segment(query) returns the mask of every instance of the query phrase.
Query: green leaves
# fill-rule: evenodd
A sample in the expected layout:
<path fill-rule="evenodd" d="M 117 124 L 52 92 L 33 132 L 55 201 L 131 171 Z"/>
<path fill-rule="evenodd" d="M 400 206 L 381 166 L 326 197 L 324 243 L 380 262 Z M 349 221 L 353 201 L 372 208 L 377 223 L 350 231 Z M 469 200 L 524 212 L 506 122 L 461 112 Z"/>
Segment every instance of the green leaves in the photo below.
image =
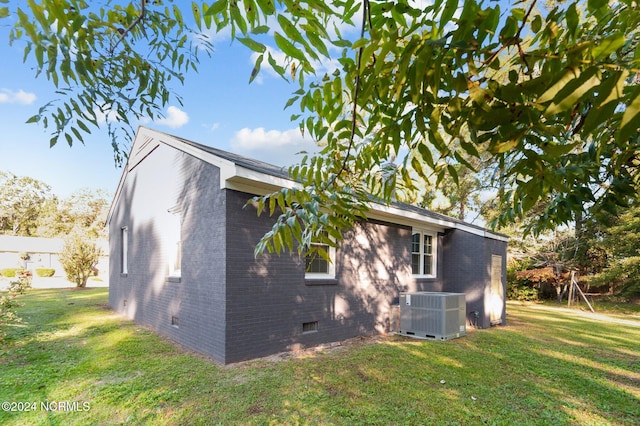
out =
<path fill-rule="evenodd" d="M 589 91 L 596 90 L 601 82 L 598 67 L 590 67 L 583 72 L 575 71 L 566 72 L 565 76 L 551 89 L 561 88 L 555 95 L 549 91 L 545 92 L 539 101 L 549 96 L 553 96 L 551 104 L 546 108 L 545 115 L 551 115 L 566 111 L 575 107 Z"/>
<path fill-rule="evenodd" d="M 638 130 L 640 127 L 640 88 L 636 88 L 634 91 L 632 100 L 623 113 L 620 123 L 620 129 L 617 136 L 618 141 L 623 143 L 634 135 L 638 138 Z"/>
<path fill-rule="evenodd" d="M 259 53 L 263 53 L 267 50 L 265 45 L 247 37 L 246 38 L 242 37 L 237 39 L 243 44 L 248 47 L 252 50 Z"/>
<path fill-rule="evenodd" d="M 637 40 L 630 36 L 640 22 L 637 10 L 620 4 L 605 12 L 602 2 L 590 2 L 588 10 L 598 11 L 590 17 L 576 1 L 540 14 L 531 1 L 521 2 L 507 12 L 472 1 L 464 1 L 458 18 L 454 18 L 458 1 L 437 1 L 424 12 L 416 13 L 410 6 L 371 4 L 362 37 L 348 39 L 320 34 L 313 39 L 293 30 L 288 15 L 296 16 L 287 3 L 274 38 L 276 45 L 294 61 L 315 58 L 307 50 L 326 56 L 326 43 L 345 49 L 338 59 L 342 67 L 339 73 L 305 85 L 287 102 L 287 107 L 298 105 L 302 114 L 293 114 L 303 130 L 326 145 L 320 158 L 303 167 L 306 172 L 293 175 L 311 192 L 327 187 L 339 194 L 346 187 L 388 203 L 394 197 L 408 197 L 433 178 L 441 184 L 448 176 L 454 184 L 461 184 L 459 167 L 470 168 L 487 151 L 493 155 L 495 169 L 490 184 L 501 185 L 504 202 L 511 203 L 502 211 L 501 222 L 521 217 L 540 203 L 551 200 L 546 214 L 540 216 L 536 230 L 566 222 L 587 208 L 610 207 L 611 196 L 601 205 L 597 193 L 604 187 L 626 199 L 628 190 L 605 183 L 623 169 L 608 162 L 622 163 L 636 147 L 628 141 L 640 128 L 638 89 L 630 90 L 629 69 L 638 69 Z M 327 200 L 329 218 L 343 210 Z M 382 168 L 383 163 L 397 159 L 396 168 Z M 449 33 L 442 34 L 450 22 L 456 22 Z M 316 17 L 324 21 L 341 13 Z M 332 89 L 339 82 L 343 95 Z M 503 23 L 498 19 L 502 12 L 508 17 Z M 402 158 L 395 157 L 404 150 L 410 153 Z M 609 148 L 615 138 L 617 149 Z M 358 55 L 362 62 L 356 67 Z"/>
<path fill-rule="evenodd" d="M 591 54 L 594 60 L 598 60 L 607 57 L 621 48 L 625 45 L 626 41 L 626 35 L 619 33 L 606 37 L 598 42 L 593 48 Z"/>
<path fill-rule="evenodd" d="M 90 7 L 81 2 L 47 0 L 28 3 L 28 8 L 8 7 L 16 18 L 11 40 L 26 40 L 25 57 L 36 61 L 36 73 L 46 76 L 60 91 L 63 100 L 45 106 L 31 121 L 53 127 L 53 144 L 61 137 L 74 144 L 98 124 L 98 112 L 118 117 L 109 124 L 127 126 L 130 119 L 157 116 L 175 93 L 166 89 L 174 80 L 183 81 L 187 69 L 197 70 L 199 48 L 190 43 L 199 32 L 189 29 L 185 16 L 192 16 L 198 29 L 230 30 L 232 37 L 258 55 L 248 80 L 256 79 L 265 61 L 283 78 L 296 84 L 286 106 L 302 132 L 315 139 L 322 148 L 319 156 L 308 157 L 290 173 L 300 186 L 253 200 L 259 211 L 279 216 L 274 227 L 257 248 L 279 252 L 306 246 L 323 232 L 339 240 L 341 229 L 366 216 L 369 201 L 415 200 L 425 187 L 435 184 L 464 185 L 464 177 L 490 154 L 492 167 L 487 184 L 499 189 L 504 206 L 499 222 L 514 220 L 545 203 L 536 229 L 569 221 L 588 210 L 609 210 L 637 198 L 640 182 L 637 157 L 640 122 L 640 87 L 635 76 L 640 68 L 640 10 L 629 2 L 570 1 L 557 7 L 530 0 L 508 5 L 474 0 L 440 0 L 419 7 L 410 2 L 253 0 L 164 5 L 146 2 L 144 17 L 139 2 L 113 2 L 109 8 Z"/>
<path fill-rule="evenodd" d="M 186 71 L 197 69 L 198 52 L 209 52 L 211 46 L 205 41 L 201 41 L 196 49 L 191 43 L 196 34 L 186 25 L 183 12 L 177 4 L 169 8 L 158 2 L 146 2 L 143 10 L 140 2 L 114 2 L 105 7 L 90 6 L 87 2 L 47 0 L 39 2 L 29 1 L 26 8 L 16 6 L 13 11 L 17 20 L 10 34 L 11 44 L 19 40 L 25 44 L 25 60 L 34 59 L 36 66 L 35 74 L 44 76 L 57 88 L 60 98 L 45 105 L 29 122 L 36 122 L 52 130 L 51 145 L 56 144 L 61 137 L 69 146 L 83 141 L 84 136 L 99 125 L 96 110 L 107 115 L 107 125 L 114 149 L 114 157 L 118 163 L 123 160 L 123 152 L 134 133 L 131 123 L 143 117 L 151 119 L 161 116 L 171 98 L 179 100 L 179 96 L 167 89 L 175 79 L 182 83 Z M 198 26 L 202 17 L 201 10 L 194 2 L 192 8 Z"/>
<path fill-rule="evenodd" d="M 277 46 L 288 56 L 296 59 L 302 62 L 306 60 L 304 53 L 299 49 L 295 47 L 293 43 L 292 43 L 285 37 L 281 34 L 275 31 L 274 35 L 274 39 Z"/>

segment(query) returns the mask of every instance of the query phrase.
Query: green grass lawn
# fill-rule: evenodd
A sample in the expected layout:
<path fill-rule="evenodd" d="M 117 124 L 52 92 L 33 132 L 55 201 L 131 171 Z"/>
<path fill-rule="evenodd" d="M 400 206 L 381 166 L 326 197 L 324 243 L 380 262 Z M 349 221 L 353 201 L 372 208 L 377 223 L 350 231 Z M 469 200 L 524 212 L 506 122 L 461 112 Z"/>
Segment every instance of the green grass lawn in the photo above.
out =
<path fill-rule="evenodd" d="M 640 319 L 637 326 L 581 317 L 574 313 L 545 306 L 508 305 L 508 325 L 487 330 L 471 330 L 466 337 L 446 342 L 423 341 L 395 336 L 381 339 L 376 343 L 356 343 L 309 356 L 276 361 L 259 360 L 223 367 L 179 348 L 138 325 L 120 318 L 107 307 L 107 288 L 80 290 L 32 290 L 21 299 L 26 304 L 20 311 L 24 323 L 10 329 L 7 341 L 0 347 L 0 401 L 17 403 L 11 408 L 29 408 L 33 411 L 0 411 L 0 425 L 182 424 L 447 424 L 631 425 L 640 422 Z"/>

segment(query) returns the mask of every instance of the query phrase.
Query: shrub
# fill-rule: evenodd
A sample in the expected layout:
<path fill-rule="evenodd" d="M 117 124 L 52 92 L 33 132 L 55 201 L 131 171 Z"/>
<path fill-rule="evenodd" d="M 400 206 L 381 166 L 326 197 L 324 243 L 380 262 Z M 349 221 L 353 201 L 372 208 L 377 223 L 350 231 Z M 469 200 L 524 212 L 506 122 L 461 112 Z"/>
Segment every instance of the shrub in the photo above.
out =
<path fill-rule="evenodd" d="M 52 277 L 55 273 L 55 269 L 51 268 L 36 268 L 35 270 L 36 274 L 40 277 Z"/>
<path fill-rule="evenodd" d="M 5 268 L 1 270 L 0 269 L 0 274 L 5 277 L 10 278 L 14 278 L 18 269 L 19 268 Z"/>
<path fill-rule="evenodd" d="M 20 322 L 21 318 L 17 316 L 14 309 L 22 305 L 16 301 L 17 297 L 25 292 L 31 285 L 31 275 L 22 274 L 17 280 L 11 281 L 8 289 L 4 292 L 0 294 L 0 340 L 3 340 L 4 336 L 4 327 L 9 324 L 13 323 Z"/>
<path fill-rule="evenodd" d="M 30 280 L 31 280 L 32 275 L 33 275 L 31 271 L 29 270 L 22 269 L 18 269 L 16 272 L 16 277 L 20 279 L 21 278 L 26 278 Z"/>
<path fill-rule="evenodd" d="M 509 300 L 526 301 L 537 301 L 539 298 L 537 289 L 529 286 L 525 284 L 516 283 L 507 287 L 507 297 Z"/>
<path fill-rule="evenodd" d="M 97 246 L 95 242 L 80 234 L 72 234 L 66 240 L 60 257 L 60 261 L 62 265 L 67 277 L 70 281 L 75 282 L 77 287 L 86 287 L 87 280 L 92 275 L 101 255 L 101 251 Z"/>
<path fill-rule="evenodd" d="M 511 300 L 528 301 L 534 301 L 539 299 L 539 294 L 538 289 L 534 284 L 524 277 L 522 276 L 522 272 L 528 270 L 531 266 L 531 261 L 528 259 L 524 259 L 520 260 L 512 260 L 507 266 L 507 299 Z"/>

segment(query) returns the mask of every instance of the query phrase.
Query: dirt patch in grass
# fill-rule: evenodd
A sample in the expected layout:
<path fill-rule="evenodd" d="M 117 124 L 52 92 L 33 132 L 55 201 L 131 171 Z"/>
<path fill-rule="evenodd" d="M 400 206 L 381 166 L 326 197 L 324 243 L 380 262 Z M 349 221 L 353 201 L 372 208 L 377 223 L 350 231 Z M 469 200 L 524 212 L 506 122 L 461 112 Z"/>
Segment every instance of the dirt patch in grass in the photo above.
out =
<path fill-rule="evenodd" d="M 259 414 L 264 412 L 264 408 L 262 404 L 259 402 L 254 404 L 252 404 L 249 408 L 248 406 L 247 413 L 249 415 L 254 415 Z"/>
<path fill-rule="evenodd" d="M 99 308 L 103 310 L 107 310 L 112 311 L 112 310 L 108 303 L 101 303 L 97 304 L 93 304 L 89 306 L 94 306 Z"/>

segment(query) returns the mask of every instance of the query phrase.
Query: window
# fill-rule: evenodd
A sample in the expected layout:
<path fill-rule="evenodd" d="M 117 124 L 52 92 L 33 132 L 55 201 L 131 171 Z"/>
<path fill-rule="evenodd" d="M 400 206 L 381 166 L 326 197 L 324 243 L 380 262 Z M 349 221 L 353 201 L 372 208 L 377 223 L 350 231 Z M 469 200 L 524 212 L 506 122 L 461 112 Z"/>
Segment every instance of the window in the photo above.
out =
<path fill-rule="evenodd" d="M 436 249 L 435 244 L 436 240 L 434 234 L 418 230 L 414 230 L 412 237 L 411 254 L 412 252 L 412 274 L 415 275 L 429 277 L 434 277 L 436 274 Z"/>
<path fill-rule="evenodd" d="M 308 253 L 305 257 L 305 278 L 333 278 L 335 275 L 335 266 L 333 262 L 335 258 L 335 248 L 330 246 L 327 244 L 318 242 L 310 244 L 314 247 L 320 248 L 325 250 L 332 262 L 328 261 L 316 252 Z"/>
<path fill-rule="evenodd" d="M 169 270 L 169 276 L 178 278 L 181 277 L 182 244 L 181 227 L 181 213 L 175 209 L 170 209 L 169 228 L 167 237 Z"/>
<path fill-rule="evenodd" d="M 128 227 L 125 226 L 121 228 L 120 243 L 120 252 L 121 256 L 120 271 L 122 275 L 128 274 Z"/>

